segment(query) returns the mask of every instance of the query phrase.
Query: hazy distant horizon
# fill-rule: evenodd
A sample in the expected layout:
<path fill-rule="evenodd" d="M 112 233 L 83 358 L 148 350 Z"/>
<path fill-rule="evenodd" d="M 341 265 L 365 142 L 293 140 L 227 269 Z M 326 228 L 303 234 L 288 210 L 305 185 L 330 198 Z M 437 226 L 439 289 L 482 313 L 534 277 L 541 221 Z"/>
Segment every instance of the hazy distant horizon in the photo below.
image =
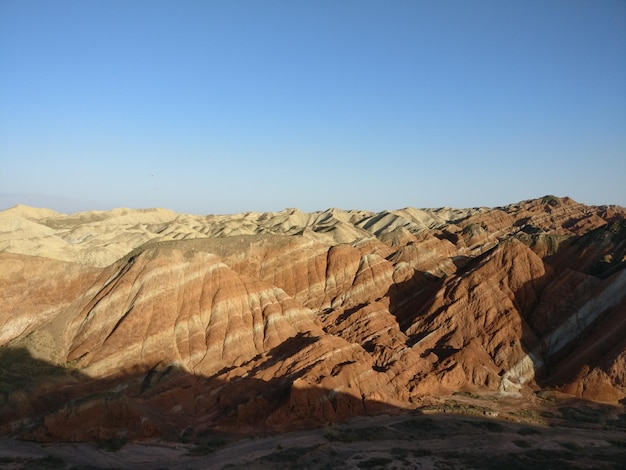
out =
<path fill-rule="evenodd" d="M 120 207 L 146 208 L 159 207 L 196 214 L 277 211 L 290 206 L 309 212 L 334 207 L 377 211 L 405 207 L 493 207 L 550 194 L 570 197 L 586 205 L 626 204 L 626 2 L 615 0 L 494 1 L 378 2 L 360 0 L 299 2 L 273 0 L 225 2 L 185 1 L 2 1 L 0 7 L 0 189 L 5 201 L 16 197 L 63 212 Z"/>
<path fill-rule="evenodd" d="M 344 207 L 335 205 L 331 206 L 314 208 L 306 208 L 289 205 L 281 207 L 262 209 L 248 209 L 232 211 L 221 211 L 201 210 L 202 204 L 199 203 L 189 209 L 173 207 L 157 206 L 133 206 L 126 204 L 116 205 L 96 204 L 90 205 L 82 201 L 63 198 L 51 197 L 39 194 L 20 195 L 10 194 L 0 194 L 0 212 L 18 205 L 22 205 L 45 209 L 51 209 L 60 213 L 70 214 L 95 210 L 110 210 L 123 208 L 132 209 L 166 209 L 181 213 L 200 215 L 225 215 L 249 212 L 277 212 L 294 207 L 304 212 L 320 212 L 334 207 L 345 210 L 363 210 L 377 212 L 388 210 L 397 210 L 409 207 L 424 209 L 435 209 L 446 207 L 461 209 L 480 207 L 500 207 L 532 199 L 540 198 L 547 195 L 536 195 L 515 200 L 503 202 L 496 204 L 463 204 L 459 205 L 445 204 L 432 205 L 406 204 L 395 207 Z M 625 207 L 625 205 L 613 202 L 600 202 L 596 203 L 576 199 L 568 195 L 550 194 L 559 197 L 570 197 L 577 202 L 592 206 L 615 205 Z"/>

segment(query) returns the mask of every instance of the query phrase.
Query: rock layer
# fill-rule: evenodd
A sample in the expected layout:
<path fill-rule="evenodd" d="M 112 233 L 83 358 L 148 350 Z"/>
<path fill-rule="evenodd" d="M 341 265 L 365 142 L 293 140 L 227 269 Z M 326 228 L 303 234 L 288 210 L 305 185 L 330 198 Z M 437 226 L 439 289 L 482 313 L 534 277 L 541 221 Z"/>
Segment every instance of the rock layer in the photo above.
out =
<path fill-rule="evenodd" d="M 333 210 L 308 214 L 291 209 L 276 213 L 200 217 L 159 210 L 98 212 L 66 215 L 21 206 L 0 213 L 0 346 L 0 358 L 7 372 L 2 375 L 1 431 L 21 430 L 37 438 L 81 440 L 113 437 L 176 436 L 189 428 L 274 429 L 318 425 L 389 408 L 412 408 L 427 396 L 467 391 L 524 397 L 542 388 L 554 388 L 586 399 L 617 402 L 626 398 L 626 211 L 618 206 L 587 207 L 570 199 L 550 196 L 494 209 L 405 209 L 379 213 Z"/>

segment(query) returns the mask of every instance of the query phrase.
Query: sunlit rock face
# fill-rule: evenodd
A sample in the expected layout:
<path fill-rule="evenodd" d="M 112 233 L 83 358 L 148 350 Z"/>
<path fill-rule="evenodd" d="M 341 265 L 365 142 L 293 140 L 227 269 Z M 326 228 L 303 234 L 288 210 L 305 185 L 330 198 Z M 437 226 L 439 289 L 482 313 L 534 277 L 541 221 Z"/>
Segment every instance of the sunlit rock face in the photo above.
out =
<path fill-rule="evenodd" d="M 377 213 L 333 209 L 312 214 L 290 209 L 277 213 L 250 213 L 227 216 L 196 216 L 157 209 L 139 211 L 126 209 L 68 215 L 20 206 L 0 213 L 0 353 L 3 366 L 0 429 L 42 439 L 101 439 L 126 433 L 129 437 L 176 436 L 188 428 L 281 429 L 325 424 L 358 415 L 413 407 L 426 397 L 468 391 L 523 398 L 539 388 L 554 388 L 585 399 L 617 402 L 626 398 L 626 211 L 618 206 L 587 207 L 570 199 L 548 196 L 494 209 L 404 209 Z"/>

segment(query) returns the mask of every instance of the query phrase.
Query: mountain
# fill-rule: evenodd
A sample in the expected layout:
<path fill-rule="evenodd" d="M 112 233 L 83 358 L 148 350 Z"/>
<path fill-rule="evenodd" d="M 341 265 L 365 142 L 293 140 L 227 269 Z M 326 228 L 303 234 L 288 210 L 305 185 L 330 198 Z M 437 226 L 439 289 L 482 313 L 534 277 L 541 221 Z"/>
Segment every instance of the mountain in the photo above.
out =
<path fill-rule="evenodd" d="M 293 208 L 275 213 L 197 216 L 159 209 L 96 211 L 68 215 L 19 205 L 0 214 L 0 432 L 45 440 L 96 440 L 119 436 L 176 438 L 191 430 L 284 430 L 324 425 L 360 415 L 415 409 L 432 399 L 462 393 L 501 397 L 529 404 L 541 391 L 551 390 L 583 399 L 618 404 L 626 399 L 626 210 L 618 206 L 587 206 L 566 198 L 549 196 L 496 208 L 432 209 L 408 208 L 377 213 L 334 209 L 306 214 Z"/>

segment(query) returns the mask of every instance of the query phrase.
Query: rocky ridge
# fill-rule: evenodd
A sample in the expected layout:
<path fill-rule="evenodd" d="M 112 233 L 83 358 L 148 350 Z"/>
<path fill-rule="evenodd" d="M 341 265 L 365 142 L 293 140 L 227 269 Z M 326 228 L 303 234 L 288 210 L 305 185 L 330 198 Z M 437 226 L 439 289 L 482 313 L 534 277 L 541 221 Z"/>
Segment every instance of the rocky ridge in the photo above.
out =
<path fill-rule="evenodd" d="M 156 436 L 172 438 L 190 429 L 283 429 L 318 425 L 381 410 L 414 408 L 428 398 L 457 392 L 492 393 L 523 399 L 542 389 L 556 389 L 585 399 L 616 403 L 626 399 L 626 210 L 618 206 L 585 206 L 568 198 L 546 197 L 492 209 L 404 209 L 377 213 L 333 209 L 309 214 L 292 209 L 276 213 L 250 213 L 227 216 L 196 216 L 157 209 L 137 211 L 126 209 L 68 215 L 20 206 L 0 213 L 0 360 L 5 369 L 1 377 L 0 428 L 3 432 L 21 432 L 40 439 L 85 440 L 124 435 L 133 438 Z"/>

